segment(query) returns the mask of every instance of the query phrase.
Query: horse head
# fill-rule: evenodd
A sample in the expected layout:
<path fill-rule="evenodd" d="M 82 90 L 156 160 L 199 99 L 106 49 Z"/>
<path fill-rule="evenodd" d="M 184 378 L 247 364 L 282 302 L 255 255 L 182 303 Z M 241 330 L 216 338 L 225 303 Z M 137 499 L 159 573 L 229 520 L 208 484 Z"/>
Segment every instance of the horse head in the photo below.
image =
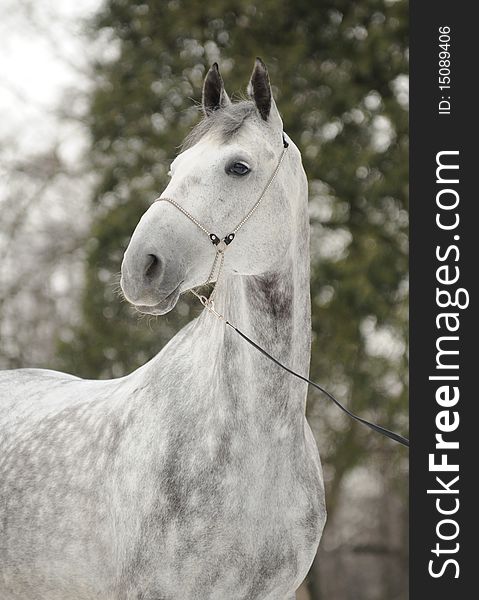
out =
<path fill-rule="evenodd" d="M 203 118 L 185 140 L 181 152 L 170 165 L 170 181 L 158 200 L 170 198 L 170 202 L 155 202 L 142 217 L 133 234 L 123 259 L 121 285 L 125 297 L 141 311 L 152 314 L 164 314 L 174 307 L 181 293 L 203 284 L 209 276 L 216 250 L 204 234 L 213 231 L 217 242 L 232 231 L 245 216 L 264 191 L 265 200 L 253 218 L 249 219 L 228 248 L 225 271 L 242 275 L 260 275 L 274 270 L 281 262 L 294 238 L 294 223 L 298 194 L 293 193 L 299 177 L 305 181 L 299 152 L 293 143 L 284 142 L 283 124 L 272 94 L 268 73 L 263 62 L 257 58 L 248 87 L 249 100 L 232 103 L 227 94 L 217 64 L 212 66 L 205 78 L 202 97 Z M 287 166 L 279 170 L 273 182 L 269 181 L 281 160 L 285 145 L 289 145 Z"/>

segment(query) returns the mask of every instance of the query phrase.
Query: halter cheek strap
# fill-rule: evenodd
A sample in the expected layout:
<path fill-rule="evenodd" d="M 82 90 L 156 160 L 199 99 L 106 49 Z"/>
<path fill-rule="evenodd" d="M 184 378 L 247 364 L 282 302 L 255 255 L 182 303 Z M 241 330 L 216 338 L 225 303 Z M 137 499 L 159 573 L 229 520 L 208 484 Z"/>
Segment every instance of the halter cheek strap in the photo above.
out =
<path fill-rule="evenodd" d="M 176 208 L 199 228 L 204 233 L 208 236 L 211 242 L 216 248 L 216 252 L 212 267 L 209 275 L 203 286 L 213 282 L 216 277 L 217 284 L 221 273 L 224 262 L 224 254 L 227 248 L 234 240 L 238 232 L 256 211 L 261 203 L 274 180 L 280 168 L 289 145 L 283 131 L 283 149 L 276 166 L 273 172 L 262 191 L 258 199 L 245 216 L 236 226 L 233 230 L 221 239 L 217 234 L 211 232 L 203 225 L 190 213 L 174 200 L 167 197 L 159 197 L 155 201 L 164 201 L 169 203 Z M 207 300 L 204 296 L 199 296 L 194 290 L 190 290 L 203 302 L 205 301 L 211 305 L 216 292 L 216 284 L 210 296 Z"/>
<path fill-rule="evenodd" d="M 173 199 L 166 197 L 159 197 L 154 201 L 166 201 L 173 205 L 197 226 L 201 230 L 207 235 L 214 246 L 219 246 L 223 242 L 224 246 L 228 246 L 234 240 L 237 233 L 250 218 L 258 208 L 268 190 L 275 178 L 283 161 L 286 151 L 289 145 L 283 132 L 283 149 L 276 166 L 271 176 L 262 191 L 258 199 L 242 220 L 237 225 L 234 229 L 221 240 L 219 236 L 211 232 L 205 227 L 191 214 Z M 223 252 L 225 249 L 223 246 L 222 248 Z"/>

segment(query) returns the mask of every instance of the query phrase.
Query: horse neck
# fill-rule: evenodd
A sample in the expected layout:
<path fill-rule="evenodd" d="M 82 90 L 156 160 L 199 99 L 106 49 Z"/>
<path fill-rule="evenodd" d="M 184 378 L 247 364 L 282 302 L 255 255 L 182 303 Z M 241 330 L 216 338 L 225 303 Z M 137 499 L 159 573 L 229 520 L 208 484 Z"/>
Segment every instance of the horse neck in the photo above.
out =
<path fill-rule="evenodd" d="M 309 372 L 311 326 L 309 278 L 309 225 L 306 213 L 301 220 L 301 234 L 296 235 L 287 255 L 277 269 L 260 276 L 225 275 L 218 285 L 215 307 L 234 325 L 281 362 L 305 376 Z M 302 432 L 307 388 L 301 383 L 246 342 L 233 330 L 206 311 L 200 319 L 196 334 L 203 335 L 214 345 L 214 364 L 219 367 L 212 370 L 213 388 L 222 390 L 223 400 L 232 402 L 234 408 L 252 416 L 258 426 L 269 429 L 275 425 L 283 431 L 285 426 L 296 426 L 298 431 Z"/>

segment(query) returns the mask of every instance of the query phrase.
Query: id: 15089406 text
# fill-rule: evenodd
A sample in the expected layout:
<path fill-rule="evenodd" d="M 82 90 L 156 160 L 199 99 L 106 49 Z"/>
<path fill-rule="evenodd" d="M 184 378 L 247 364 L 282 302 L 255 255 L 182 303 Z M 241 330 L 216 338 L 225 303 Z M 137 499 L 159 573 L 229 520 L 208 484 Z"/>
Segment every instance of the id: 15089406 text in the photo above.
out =
<path fill-rule="evenodd" d="M 451 111 L 451 52 L 451 28 L 448 26 L 442 26 L 438 28 L 438 85 L 440 96 L 438 107 L 438 111 L 440 115 L 449 115 Z"/>

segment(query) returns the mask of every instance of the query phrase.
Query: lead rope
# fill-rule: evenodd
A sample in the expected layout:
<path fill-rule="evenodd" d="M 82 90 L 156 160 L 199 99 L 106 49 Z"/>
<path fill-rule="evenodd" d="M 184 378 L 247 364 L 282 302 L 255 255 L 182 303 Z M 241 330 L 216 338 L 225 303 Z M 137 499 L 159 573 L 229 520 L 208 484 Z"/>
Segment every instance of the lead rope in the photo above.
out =
<path fill-rule="evenodd" d="M 223 316 L 215 310 L 214 303 L 203 296 L 201 296 L 192 290 L 195 296 L 197 296 L 204 307 L 236 332 L 248 343 L 277 365 L 292 375 L 314 387 L 324 394 L 338 407 L 345 413 L 356 421 L 385 436 L 409 448 L 409 440 L 405 437 L 381 426 L 373 423 L 357 415 L 352 412 L 336 399 L 333 395 L 320 385 L 306 377 L 296 372 L 285 365 L 275 358 L 259 345 L 251 339 Z"/>
<path fill-rule="evenodd" d="M 258 199 L 246 215 L 231 232 L 221 240 L 217 235 L 208 231 L 198 220 L 175 201 L 166 197 L 159 197 L 154 201 L 165 201 L 173 205 L 205 233 L 216 248 L 215 255 L 210 273 L 205 283 L 197 287 L 202 287 L 216 281 L 209 297 L 200 294 L 194 289 L 190 289 L 191 293 L 199 299 L 203 307 L 237 333 L 249 344 L 277 365 L 287 372 L 317 389 L 324 394 L 338 407 L 346 414 L 358 422 L 383 435 L 409 448 L 409 440 L 402 436 L 379 425 L 373 423 L 353 413 L 336 399 L 333 395 L 321 386 L 308 378 L 294 371 L 269 354 L 266 350 L 247 336 L 215 309 L 214 300 L 223 269 L 225 251 L 234 239 L 236 235 L 257 209 L 274 180 L 283 161 L 287 149 L 289 145 L 283 134 L 283 150 L 276 167 Z"/>

